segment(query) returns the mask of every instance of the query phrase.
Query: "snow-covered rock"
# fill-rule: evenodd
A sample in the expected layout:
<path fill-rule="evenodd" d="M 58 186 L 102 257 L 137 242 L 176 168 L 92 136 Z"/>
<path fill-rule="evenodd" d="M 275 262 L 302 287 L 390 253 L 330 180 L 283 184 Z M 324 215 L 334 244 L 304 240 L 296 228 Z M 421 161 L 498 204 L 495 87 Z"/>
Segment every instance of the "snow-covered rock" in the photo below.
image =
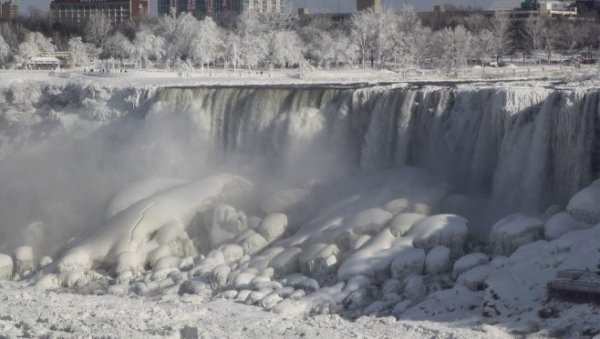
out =
<path fill-rule="evenodd" d="M 473 291 L 477 291 L 485 289 L 485 282 L 489 276 L 493 269 L 486 265 L 481 265 L 483 266 L 478 266 L 470 270 L 463 273 L 458 277 L 457 282 L 468 288 L 469 290 Z"/>
<path fill-rule="evenodd" d="M 45 267 L 49 265 L 53 262 L 52 258 L 48 256 L 45 256 L 41 259 L 40 260 L 39 267 L 41 268 Z"/>
<path fill-rule="evenodd" d="M 547 220 L 544 226 L 544 235 L 546 239 L 550 240 L 554 240 L 559 238 L 566 233 L 573 231 L 585 229 L 592 226 L 579 221 L 572 217 L 572 215 L 566 212 L 561 212 L 556 214 Z"/>
<path fill-rule="evenodd" d="M 392 234 L 396 237 L 400 237 L 405 235 L 413 226 L 426 217 L 427 216 L 415 213 L 401 213 L 393 217 L 388 224 L 389 229 Z"/>
<path fill-rule="evenodd" d="M 11 256 L 4 254 L 0 254 L 0 280 L 10 280 L 12 279 L 13 271 L 13 261 L 11 257 Z"/>
<path fill-rule="evenodd" d="M 566 208 L 567 211 L 578 221 L 588 224 L 595 224 L 600 223 L 600 204 L 598 203 L 600 200 L 600 181 L 596 180 L 592 184 L 578 192 L 571 198 Z"/>
<path fill-rule="evenodd" d="M 423 273 L 426 255 L 424 249 L 418 248 L 406 247 L 391 260 L 391 277 L 398 280 L 403 280 L 410 275 L 419 275 Z"/>
<path fill-rule="evenodd" d="M 453 268 L 453 277 L 458 278 L 461 274 L 470 270 L 478 266 L 487 264 L 490 261 L 487 255 L 483 253 L 472 253 L 464 256 L 460 258 L 454 263 Z"/>
<path fill-rule="evenodd" d="M 14 266 L 14 273 L 20 277 L 24 277 L 27 273 L 31 273 L 35 270 L 34 258 L 34 254 L 33 249 L 29 246 L 23 246 L 16 249 L 13 254 Z"/>
<path fill-rule="evenodd" d="M 468 231 L 466 219 L 456 215 L 448 214 L 437 215 L 426 218 L 414 225 L 407 235 L 413 238 L 413 245 L 418 248 L 421 248 L 427 251 L 439 245 L 442 245 L 450 249 L 451 257 L 455 258 L 461 255 L 463 251 L 463 245 L 466 239 Z"/>
<path fill-rule="evenodd" d="M 414 303 L 421 301 L 426 296 L 427 292 L 427 288 L 425 284 L 422 276 L 414 275 L 409 275 L 404 281 L 404 288 L 403 295 Z"/>
<path fill-rule="evenodd" d="M 509 255 L 521 246 L 535 241 L 542 238 L 542 234 L 544 225 L 543 221 L 537 218 L 520 214 L 514 214 L 502 219 L 492 226 L 491 232 L 489 237 L 489 241 L 493 255 Z"/>
<path fill-rule="evenodd" d="M 274 273 L 275 277 L 283 277 L 288 275 L 299 271 L 299 267 L 298 258 L 302 250 L 297 247 L 291 247 L 291 248 L 284 250 L 274 258 L 270 261 L 269 265 L 274 269 Z"/>
<path fill-rule="evenodd" d="M 277 214 L 272 214 L 263 219 L 256 229 L 257 232 L 264 237 L 267 242 L 271 242 L 277 239 L 282 236 L 285 232 L 286 228 L 288 224 L 288 220 L 287 215 L 279 213 L 275 213 Z"/>
<path fill-rule="evenodd" d="M 436 246 L 427 253 L 425 260 L 425 270 L 427 274 L 439 274 L 444 273 L 450 270 L 451 266 L 450 259 L 450 251 L 447 247 L 441 246 Z"/>
<path fill-rule="evenodd" d="M 241 247 L 243 248 L 245 254 L 252 255 L 260 251 L 265 248 L 268 244 L 267 240 L 260 234 L 253 230 L 246 230 L 249 232 L 247 237 L 243 239 L 241 243 Z"/>
<path fill-rule="evenodd" d="M 370 209 L 364 210 L 358 213 L 352 218 L 349 221 L 349 229 L 353 230 L 354 234 L 374 233 L 378 233 L 383 227 L 393 216 L 391 213 L 380 208 L 374 208 Z"/>

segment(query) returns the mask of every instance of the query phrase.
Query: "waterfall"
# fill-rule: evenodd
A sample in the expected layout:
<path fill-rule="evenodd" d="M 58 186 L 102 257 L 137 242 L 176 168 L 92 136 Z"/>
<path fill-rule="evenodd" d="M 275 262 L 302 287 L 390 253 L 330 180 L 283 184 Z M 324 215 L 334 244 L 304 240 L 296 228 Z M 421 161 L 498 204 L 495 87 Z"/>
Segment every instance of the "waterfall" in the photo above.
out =
<path fill-rule="evenodd" d="M 477 88 L 469 86 L 449 87 L 396 87 L 392 86 L 351 89 L 319 88 L 304 89 L 262 88 L 171 88 L 160 91 L 155 101 L 161 105 L 149 110 L 157 113 L 174 112 L 187 116 L 205 136 L 204 142 L 210 146 L 210 160 L 226 161 L 234 154 L 249 159 L 262 159 L 275 174 L 296 176 L 316 180 L 407 165 L 419 167 L 447 181 L 460 193 L 489 198 L 489 212 L 498 215 L 516 211 L 539 212 L 553 204 L 564 204 L 575 191 L 595 178 L 598 170 L 596 160 L 598 95 L 597 91 L 547 89 L 522 86 Z"/>

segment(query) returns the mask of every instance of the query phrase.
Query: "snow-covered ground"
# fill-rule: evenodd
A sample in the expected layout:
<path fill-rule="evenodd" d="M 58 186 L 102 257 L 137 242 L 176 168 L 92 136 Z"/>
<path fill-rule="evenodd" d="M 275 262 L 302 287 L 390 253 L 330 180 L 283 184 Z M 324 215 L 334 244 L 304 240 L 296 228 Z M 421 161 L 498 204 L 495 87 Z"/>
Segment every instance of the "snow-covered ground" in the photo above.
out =
<path fill-rule="evenodd" d="M 600 334 L 597 307 L 548 299 L 545 286 L 561 269 L 597 270 L 600 259 L 600 193 L 595 166 L 598 95 L 592 68 L 570 76 L 532 81 L 515 78 L 507 82 L 485 82 L 478 78 L 439 79 L 432 77 L 415 84 L 389 71 L 314 72 L 309 80 L 287 73 L 233 75 L 215 70 L 181 77 L 174 73 L 135 72 L 94 75 L 80 73 L 4 72 L 0 89 L 0 253 L 0 278 L 18 282 L 0 282 L 0 334 L 8 336 L 211 337 L 287 336 L 292 337 L 505 337 L 514 335 L 581 337 Z"/>

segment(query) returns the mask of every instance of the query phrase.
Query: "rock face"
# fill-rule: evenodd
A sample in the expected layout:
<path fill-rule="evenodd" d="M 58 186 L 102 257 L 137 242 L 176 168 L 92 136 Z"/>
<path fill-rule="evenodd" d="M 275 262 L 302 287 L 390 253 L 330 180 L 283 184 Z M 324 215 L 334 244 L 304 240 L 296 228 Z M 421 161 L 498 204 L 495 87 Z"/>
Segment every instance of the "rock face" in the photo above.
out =
<path fill-rule="evenodd" d="M 0 280 L 10 280 L 12 279 L 13 271 L 13 261 L 11 257 L 5 254 L 0 254 Z"/>
<path fill-rule="evenodd" d="M 544 225 L 543 221 L 537 218 L 519 214 L 513 214 L 499 221 L 493 225 L 490 235 L 489 240 L 493 255 L 504 255 L 508 256 L 521 246 L 535 241 L 542 238 L 542 234 Z"/>

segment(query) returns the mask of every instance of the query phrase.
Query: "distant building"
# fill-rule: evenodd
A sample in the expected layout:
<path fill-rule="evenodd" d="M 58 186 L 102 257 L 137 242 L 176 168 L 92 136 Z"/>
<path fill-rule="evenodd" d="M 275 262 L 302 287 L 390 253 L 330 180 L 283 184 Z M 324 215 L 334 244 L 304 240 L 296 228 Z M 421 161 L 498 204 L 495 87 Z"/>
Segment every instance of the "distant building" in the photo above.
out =
<path fill-rule="evenodd" d="M 136 17 L 144 16 L 148 14 L 148 0 L 51 0 L 50 7 L 51 17 L 53 21 L 68 26 L 75 26 L 82 27 L 86 25 L 90 17 L 100 14 L 106 16 L 112 24 L 124 22 Z"/>
<path fill-rule="evenodd" d="M 577 8 L 578 7 L 572 6 L 568 3 L 557 1 L 550 1 L 541 3 L 539 8 L 541 16 L 548 17 L 577 17 L 578 13 Z"/>
<path fill-rule="evenodd" d="M 374 11 L 379 12 L 382 10 L 382 0 L 357 0 L 357 10 L 359 11 L 366 10 L 370 8 L 372 8 Z"/>
<path fill-rule="evenodd" d="M 169 14 L 173 9 L 178 14 L 184 12 L 192 13 L 195 17 L 200 18 L 207 16 L 217 17 L 231 15 L 236 15 L 248 10 L 254 11 L 260 13 L 281 13 L 281 0 L 158 0 L 158 15 L 164 15 Z"/>
<path fill-rule="evenodd" d="M 18 16 L 18 1 L 12 0 L 7 0 L 7 1 L 0 3 L 0 19 L 5 20 L 9 20 L 16 19 Z"/>
<path fill-rule="evenodd" d="M 578 14 L 580 17 L 588 19 L 600 19 L 600 0 L 577 0 L 573 5 L 577 8 Z"/>

